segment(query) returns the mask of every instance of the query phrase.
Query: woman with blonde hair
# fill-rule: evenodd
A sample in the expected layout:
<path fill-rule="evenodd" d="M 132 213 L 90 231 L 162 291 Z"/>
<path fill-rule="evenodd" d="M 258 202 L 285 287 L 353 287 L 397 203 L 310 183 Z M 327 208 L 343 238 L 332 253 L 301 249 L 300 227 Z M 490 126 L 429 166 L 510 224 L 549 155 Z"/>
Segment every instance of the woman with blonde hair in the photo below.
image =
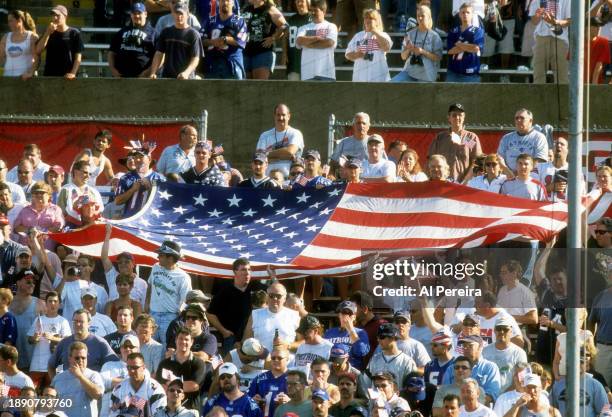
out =
<path fill-rule="evenodd" d="M 383 27 L 381 17 L 378 11 L 373 9 L 367 9 L 363 11 L 364 30 L 357 33 L 350 41 L 345 54 L 346 58 L 354 62 L 353 81 L 377 82 L 385 82 L 390 79 L 389 70 L 386 58 L 386 53 L 390 51 L 392 45 L 392 41 L 389 35 L 383 31 Z"/>
<path fill-rule="evenodd" d="M 38 56 L 35 51 L 35 46 L 38 40 L 34 21 L 28 12 L 17 10 L 13 10 L 8 15 L 8 25 L 11 31 L 4 35 L 0 41 L 0 63 L 4 61 L 4 76 L 19 77 L 25 80 L 31 78 L 36 70 L 39 61 Z"/>
<path fill-rule="evenodd" d="M 401 56 L 406 62 L 403 70 L 392 79 L 392 82 L 435 82 L 443 53 L 443 44 L 439 35 L 432 29 L 433 25 L 431 11 L 429 7 L 422 5 L 417 7 L 417 19 L 418 23 L 417 27 L 409 31 L 404 38 Z"/>
<path fill-rule="evenodd" d="M 429 180 L 427 176 L 423 171 L 419 161 L 419 157 L 416 151 L 413 149 L 408 148 L 401 153 L 397 167 L 397 182 L 421 182 Z"/>

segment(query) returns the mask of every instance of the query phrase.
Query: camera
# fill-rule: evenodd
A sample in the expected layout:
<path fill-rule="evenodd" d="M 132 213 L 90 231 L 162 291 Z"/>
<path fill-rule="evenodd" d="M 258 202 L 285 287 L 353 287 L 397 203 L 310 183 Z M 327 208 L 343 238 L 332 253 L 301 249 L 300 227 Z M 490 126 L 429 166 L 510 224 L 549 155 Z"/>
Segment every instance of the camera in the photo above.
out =
<path fill-rule="evenodd" d="M 373 61 L 373 54 L 372 52 L 368 52 L 367 54 L 366 52 L 363 58 L 364 60 L 369 61 Z"/>
<path fill-rule="evenodd" d="M 554 25 L 552 29 L 552 33 L 557 36 L 561 36 L 563 33 L 563 29 L 560 24 L 559 26 L 558 24 L 556 25 Z"/>
<path fill-rule="evenodd" d="M 563 182 L 567 183 L 568 181 L 568 171 L 566 170 L 557 170 L 555 174 L 553 180 L 554 183 Z"/>
<path fill-rule="evenodd" d="M 423 60 L 421 56 L 419 56 L 411 55 L 409 63 L 412 65 L 423 66 Z"/>

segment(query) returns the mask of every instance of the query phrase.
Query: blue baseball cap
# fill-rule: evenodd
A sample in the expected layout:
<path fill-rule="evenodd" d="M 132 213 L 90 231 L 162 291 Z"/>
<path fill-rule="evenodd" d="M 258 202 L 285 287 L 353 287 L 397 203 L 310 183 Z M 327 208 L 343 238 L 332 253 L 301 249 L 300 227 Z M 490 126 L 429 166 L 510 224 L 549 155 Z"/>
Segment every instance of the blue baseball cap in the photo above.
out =
<path fill-rule="evenodd" d="M 425 386 L 425 382 L 423 377 L 418 377 L 414 376 L 408 378 L 406 382 L 405 391 L 409 399 L 412 400 L 421 401 L 425 399 L 426 395 Z"/>
<path fill-rule="evenodd" d="M 132 4 L 131 12 L 134 13 L 144 13 L 146 12 L 146 8 L 144 4 L 139 2 Z"/>
<path fill-rule="evenodd" d="M 330 358 L 345 358 L 349 356 L 350 347 L 346 344 L 338 343 L 339 344 L 334 344 L 331 350 L 330 351 Z"/>
<path fill-rule="evenodd" d="M 325 401 L 329 401 L 330 399 L 329 395 L 326 390 L 318 389 L 312 392 L 312 399 L 317 398 L 321 399 Z"/>

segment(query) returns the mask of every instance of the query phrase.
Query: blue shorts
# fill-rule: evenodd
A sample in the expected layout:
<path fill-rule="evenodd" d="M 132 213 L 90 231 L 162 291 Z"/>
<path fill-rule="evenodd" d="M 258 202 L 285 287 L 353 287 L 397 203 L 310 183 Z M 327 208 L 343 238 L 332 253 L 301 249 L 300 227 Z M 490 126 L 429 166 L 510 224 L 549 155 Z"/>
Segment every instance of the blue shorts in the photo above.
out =
<path fill-rule="evenodd" d="M 275 62 L 275 53 L 272 51 L 268 51 L 252 56 L 243 55 L 244 67 L 246 72 L 251 72 L 256 69 L 265 68 L 272 72 L 274 68 Z"/>

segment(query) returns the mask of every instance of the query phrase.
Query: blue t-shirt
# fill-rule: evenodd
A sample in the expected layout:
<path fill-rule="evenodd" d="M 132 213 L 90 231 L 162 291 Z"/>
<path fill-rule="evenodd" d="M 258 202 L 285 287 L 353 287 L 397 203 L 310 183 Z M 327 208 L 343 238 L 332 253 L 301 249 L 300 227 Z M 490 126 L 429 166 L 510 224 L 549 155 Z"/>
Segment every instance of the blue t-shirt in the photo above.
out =
<path fill-rule="evenodd" d="M 15 316 L 8 310 L 0 319 L 0 343 L 5 344 L 3 343 L 10 342 L 15 347 L 18 335 L 17 324 Z"/>
<path fill-rule="evenodd" d="M 125 204 L 123 216 L 124 218 L 129 217 L 135 214 L 140 210 L 147 200 L 151 190 L 142 187 L 136 192 L 135 192 Z M 134 184 L 137 181 L 142 178 L 135 172 L 131 171 L 125 175 L 120 179 L 119 184 L 115 193 L 115 196 L 122 194 L 129 190 Z M 154 171 L 152 171 L 144 177 L 152 183 L 157 182 L 165 182 L 165 177 Z"/>
<path fill-rule="evenodd" d="M 348 331 L 342 328 L 336 327 L 328 329 L 325 333 L 323 337 L 334 344 L 345 344 L 350 346 L 349 357 L 349 363 L 354 367 L 360 370 L 363 370 L 365 366 L 363 359 L 368 353 L 370 349 L 369 341 L 367 333 L 363 329 L 355 328 L 355 330 L 358 336 L 359 340 L 352 344 Z"/>
<path fill-rule="evenodd" d="M 254 417 L 264 417 L 257 403 L 246 394 L 234 401 L 230 401 L 226 396 L 221 393 L 215 395 L 206 402 L 200 415 L 205 416 L 214 406 L 218 406 L 224 409 L 229 416 Z"/>
<path fill-rule="evenodd" d="M 601 383 L 587 373 L 580 377 L 580 390 L 579 397 L 580 417 L 597 417 L 607 403 L 608 405 L 608 398 L 605 389 Z M 552 399 L 551 405 L 559 409 L 562 416 L 567 416 L 567 402 L 566 379 L 563 378 L 553 384 L 551 395 Z"/>
<path fill-rule="evenodd" d="M 501 378 L 498 366 L 494 363 L 481 357 L 473 366 L 472 370 L 471 377 L 475 379 L 485 392 L 485 394 L 490 396 L 495 401 L 500 393 L 501 385 Z M 450 384 L 454 382 L 454 372 L 445 372 L 443 379 L 443 384 Z"/>
<path fill-rule="evenodd" d="M 480 66 L 480 53 L 472 53 L 465 52 L 458 54 L 449 56 L 448 70 L 459 74 L 470 75 L 474 75 L 479 74 Z M 449 50 L 454 47 L 457 42 L 473 44 L 478 45 L 481 51 L 484 49 L 484 32 L 482 28 L 473 26 L 468 27 L 465 31 L 461 32 L 461 26 L 456 26 L 448 33 L 447 42 L 447 49 Z"/>
<path fill-rule="evenodd" d="M 268 416 L 273 416 L 276 408 L 276 404 L 274 400 L 277 394 L 281 392 L 286 393 L 287 391 L 287 374 L 285 373 L 278 377 L 274 377 L 271 371 L 267 371 L 257 376 L 251 382 L 248 391 L 248 396 L 253 397 L 257 394 L 261 397 L 265 399 L 265 403 L 264 407 L 268 410 L 264 414 Z"/>
<path fill-rule="evenodd" d="M 455 358 L 453 358 L 443 365 L 439 365 L 439 360 L 436 358 L 431 361 L 425 365 L 424 374 L 425 382 L 437 386 L 442 385 L 443 378 L 448 368 L 452 369 L 448 372 L 453 372 L 452 368 L 455 362 Z"/>
<path fill-rule="evenodd" d="M 85 391 L 81 383 L 71 372 L 67 370 L 55 376 L 52 382 L 52 386 L 56 387 L 58 398 L 66 400 L 70 399 L 72 403 L 70 407 L 65 408 L 63 411 L 70 417 L 94 416 L 98 416 L 96 399 L 91 398 Z M 86 379 L 97 386 L 102 391 L 104 391 L 104 383 L 102 378 L 99 373 L 88 369 L 84 369 L 83 373 Z"/>

